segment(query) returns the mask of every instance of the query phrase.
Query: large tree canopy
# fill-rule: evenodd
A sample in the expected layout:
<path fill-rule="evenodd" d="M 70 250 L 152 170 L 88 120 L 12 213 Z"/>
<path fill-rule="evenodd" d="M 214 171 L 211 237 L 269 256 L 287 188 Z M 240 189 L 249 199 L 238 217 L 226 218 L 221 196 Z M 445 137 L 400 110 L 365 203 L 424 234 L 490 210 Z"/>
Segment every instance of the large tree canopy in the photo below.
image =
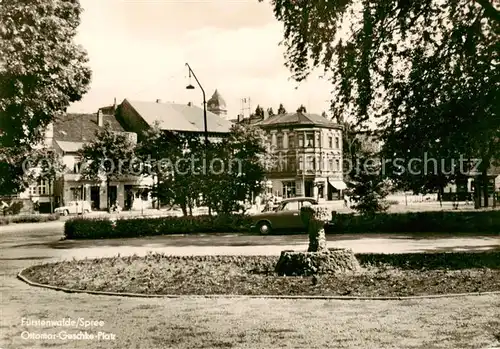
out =
<path fill-rule="evenodd" d="M 47 126 L 59 112 L 63 112 L 72 102 L 80 100 L 83 94 L 87 92 L 92 73 L 87 65 L 87 56 L 83 48 L 75 44 L 74 40 L 80 20 L 82 9 L 78 0 L 39 0 L 35 1 L 17 0 L 0 0 L 0 159 L 2 171 L 0 175 L 0 187 L 15 190 L 22 186 L 22 180 L 19 175 L 19 159 L 35 145 L 42 140 Z M 16 176 L 7 176 L 7 172 Z"/>
<path fill-rule="evenodd" d="M 422 157 L 423 152 L 439 159 L 449 159 L 461 155 L 482 158 L 484 165 L 483 171 L 500 151 L 500 118 L 499 114 L 500 76 L 498 72 L 500 45 L 500 12 L 487 0 L 430 0 L 414 1 L 384 0 L 308 1 L 272 0 L 275 16 L 285 26 L 283 43 L 286 49 L 286 63 L 297 81 L 304 80 L 314 68 L 321 67 L 333 83 L 332 111 L 340 120 L 354 115 L 358 129 L 368 125 L 368 119 L 375 120 L 385 143 L 386 156 Z"/>

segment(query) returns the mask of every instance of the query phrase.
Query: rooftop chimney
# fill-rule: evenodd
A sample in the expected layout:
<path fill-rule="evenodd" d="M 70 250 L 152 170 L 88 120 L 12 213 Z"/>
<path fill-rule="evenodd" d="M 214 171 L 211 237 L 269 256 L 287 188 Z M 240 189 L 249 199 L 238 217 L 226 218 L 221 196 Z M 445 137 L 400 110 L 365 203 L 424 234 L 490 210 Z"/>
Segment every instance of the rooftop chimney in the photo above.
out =
<path fill-rule="evenodd" d="M 188 102 L 188 106 L 192 107 L 190 106 L 192 106 L 192 102 Z"/>
<path fill-rule="evenodd" d="M 103 114 L 101 109 L 99 109 L 97 115 L 97 123 L 99 127 L 103 127 Z"/>
<path fill-rule="evenodd" d="M 163 101 L 161 99 L 157 99 L 156 102 L 156 103 L 160 103 Z"/>
<path fill-rule="evenodd" d="M 113 106 L 113 111 L 116 111 L 117 107 L 117 101 L 115 96 Z"/>

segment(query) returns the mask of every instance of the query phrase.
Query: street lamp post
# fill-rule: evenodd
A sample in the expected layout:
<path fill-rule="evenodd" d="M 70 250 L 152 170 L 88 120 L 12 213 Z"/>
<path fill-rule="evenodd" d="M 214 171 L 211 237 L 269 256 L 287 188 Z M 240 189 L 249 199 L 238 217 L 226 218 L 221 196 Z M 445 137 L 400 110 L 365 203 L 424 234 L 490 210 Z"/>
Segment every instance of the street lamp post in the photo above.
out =
<path fill-rule="evenodd" d="M 206 101 L 205 91 L 204 90 L 197 78 L 195 74 L 191 68 L 188 63 L 184 64 L 188 67 L 189 71 L 189 77 L 191 77 L 191 73 L 192 74 L 201 90 L 203 95 L 203 102 L 204 122 L 204 133 L 205 143 L 207 146 L 208 142 L 208 137 L 207 122 Z M 191 90 L 196 88 L 190 83 L 186 88 Z"/>

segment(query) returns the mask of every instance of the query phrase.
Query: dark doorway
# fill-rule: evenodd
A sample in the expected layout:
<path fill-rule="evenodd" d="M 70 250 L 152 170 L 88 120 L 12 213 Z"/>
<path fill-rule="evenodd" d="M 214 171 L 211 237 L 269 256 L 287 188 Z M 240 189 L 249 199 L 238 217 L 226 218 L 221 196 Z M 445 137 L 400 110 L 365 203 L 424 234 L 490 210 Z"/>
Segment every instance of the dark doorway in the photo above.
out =
<path fill-rule="evenodd" d="M 313 197 L 313 188 L 314 186 L 313 181 L 305 181 L 305 196 L 308 197 Z"/>
<path fill-rule="evenodd" d="M 116 203 L 117 199 L 117 186 L 111 186 L 110 185 L 108 194 L 110 205 L 114 205 Z"/>
<path fill-rule="evenodd" d="M 126 185 L 124 186 L 125 194 L 125 198 L 124 209 L 127 210 L 131 210 L 133 205 L 134 196 L 132 188 L 134 187 L 131 185 Z"/>
<path fill-rule="evenodd" d="M 91 206 L 93 210 L 99 210 L 100 208 L 100 187 L 98 186 L 93 186 L 90 188 Z"/>

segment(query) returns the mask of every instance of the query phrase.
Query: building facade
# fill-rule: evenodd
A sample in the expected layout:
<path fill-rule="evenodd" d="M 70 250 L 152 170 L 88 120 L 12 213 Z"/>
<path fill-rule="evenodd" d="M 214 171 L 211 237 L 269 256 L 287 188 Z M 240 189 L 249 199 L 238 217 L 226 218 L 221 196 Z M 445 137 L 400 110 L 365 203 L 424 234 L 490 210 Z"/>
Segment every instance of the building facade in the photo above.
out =
<path fill-rule="evenodd" d="M 320 201 L 337 200 L 341 199 L 346 185 L 343 180 L 342 157 L 342 127 L 322 116 L 315 114 L 309 114 L 302 112 L 297 112 L 279 115 L 264 116 L 263 120 L 251 123 L 263 129 L 276 157 L 275 167 L 267 174 L 268 180 L 273 184 L 268 193 L 281 198 L 286 198 L 298 196 L 314 197 Z"/>
<path fill-rule="evenodd" d="M 112 179 L 108 188 L 106 181 L 91 181 L 83 179 L 81 175 L 82 163 L 79 152 L 85 144 L 94 140 L 98 131 L 105 127 L 110 127 L 113 131 L 127 134 L 133 142 L 141 141 L 145 130 L 157 123 L 162 130 L 189 133 L 204 137 L 204 122 L 203 109 L 194 106 L 190 103 L 182 104 L 142 101 L 132 101 L 125 99 L 122 103 L 100 108 L 96 114 L 82 114 L 66 113 L 55 118 L 46 131 L 45 143 L 39 146 L 51 148 L 59 154 L 66 169 L 53 183 L 42 181 L 30 185 L 25 192 L 17 196 L 28 201 L 40 203 L 41 212 L 49 212 L 52 208 L 64 205 L 71 201 L 89 201 L 93 210 L 107 210 L 108 198 L 111 204 L 117 204 L 124 209 L 139 210 L 150 208 L 154 206 L 150 191 L 154 180 L 149 176 L 140 176 L 124 175 Z M 213 104 L 219 114 L 207 111 L 207 127 L 210 140 L 217 140 L 229 133 L 232 123 L 223 119 L 225 103 L 216 90 L 214 94 L 217 103 Z"/>

